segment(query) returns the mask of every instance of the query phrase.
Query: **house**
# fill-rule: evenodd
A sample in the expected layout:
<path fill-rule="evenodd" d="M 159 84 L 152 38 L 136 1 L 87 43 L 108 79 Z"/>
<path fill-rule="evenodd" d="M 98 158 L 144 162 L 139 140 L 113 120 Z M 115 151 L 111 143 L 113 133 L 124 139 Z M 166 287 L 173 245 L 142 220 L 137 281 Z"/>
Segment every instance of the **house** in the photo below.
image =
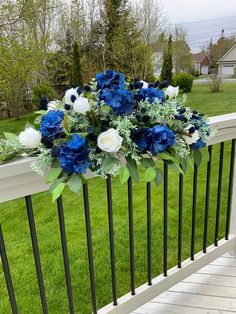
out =
<path fill-rule="evenodd" d="M 225 77 L 234 75 L 234 73 L 236 66 L 236 43 L 218 62 L 218 71 L 219 75 Z"/>
<path fill-rule="evenodd" d="M 209 57 L 206 53 L 202 52 L 197 53 L 193 54 L 192 55 L 194 67 L 194 69 L 197 73 L 202 74 L 210 74 L 211 70 L 211 65 L 212 63 Z"/>

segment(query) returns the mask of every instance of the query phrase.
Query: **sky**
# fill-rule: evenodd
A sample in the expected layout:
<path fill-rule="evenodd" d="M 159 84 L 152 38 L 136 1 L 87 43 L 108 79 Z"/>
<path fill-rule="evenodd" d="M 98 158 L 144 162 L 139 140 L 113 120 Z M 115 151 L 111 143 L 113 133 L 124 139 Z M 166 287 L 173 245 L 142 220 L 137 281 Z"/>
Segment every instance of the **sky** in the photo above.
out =
<path fill-rule="evenodd" d="M 164 11 L 169 18 L 169 22 L 173 24 L 177 24 L 181 23 L 188 32 L 188 41 L 190 46 L 193 51 L 198 51 L 204 46 L 206 46 L 212 37 L 214 43 L 218 39 L 221 33 L 222 29 L 224 29 L 224 35 L 229 36 L 236 32 L 236 0 L 171 0 L 162 0 Z"/>

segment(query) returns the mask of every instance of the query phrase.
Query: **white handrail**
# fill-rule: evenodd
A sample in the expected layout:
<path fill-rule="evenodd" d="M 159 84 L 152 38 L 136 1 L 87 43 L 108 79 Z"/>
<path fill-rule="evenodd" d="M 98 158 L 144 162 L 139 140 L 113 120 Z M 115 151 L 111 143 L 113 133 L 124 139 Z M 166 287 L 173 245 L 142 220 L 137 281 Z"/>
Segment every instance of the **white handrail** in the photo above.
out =
<path fill-rule="evenodd" d="M 23 158 L 23 159 L 11 162 L 0 166 L 0 203 L 10 200 L 16 199 L 23 196 L 30 195 L 44 191 L 48 190 L 48 185 L 45 184 L 45 179 L 33 171 L 30 166 L 34 158 Z M 212 139 L 208 143 L 208 145 L 219 143 L 223 141 L 230 140 L 236 137 L 236 113 L 231 113 L 233 114 L 229 114 L 212 117 L 210 119 L 210 125 L 218 131 Z"/>

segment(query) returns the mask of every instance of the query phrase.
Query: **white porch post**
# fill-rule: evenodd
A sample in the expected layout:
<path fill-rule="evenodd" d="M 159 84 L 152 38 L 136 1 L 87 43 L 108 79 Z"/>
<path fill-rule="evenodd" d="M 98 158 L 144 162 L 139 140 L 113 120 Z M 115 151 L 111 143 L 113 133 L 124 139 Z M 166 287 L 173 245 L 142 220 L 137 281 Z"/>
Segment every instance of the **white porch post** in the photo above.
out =
<path fill-rule="evenodd" d="M 230 229 L 230 233 L 236 235 L 236 155 L 235 153 L 234 168 L 233 186 L 232 191 L 232 201 L 231 212 Z M 236 256 L 236 247 L 230 251 L 230 254 L 234 256 Z"/>

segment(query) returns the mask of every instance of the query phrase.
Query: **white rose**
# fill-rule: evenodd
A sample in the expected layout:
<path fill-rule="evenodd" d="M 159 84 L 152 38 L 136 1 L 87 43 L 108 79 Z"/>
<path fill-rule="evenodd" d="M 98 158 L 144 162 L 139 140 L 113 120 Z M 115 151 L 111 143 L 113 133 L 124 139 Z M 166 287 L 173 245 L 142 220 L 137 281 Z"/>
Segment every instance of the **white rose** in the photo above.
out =
<path fill-rule="evenodd" d="M 82 97 L 78 97 L 80 98 L 76 99 L 73 105 L 73 108 L 76 113 L 86 114 L 87 111 L 90 111 L 90 105 L 87 98 Z"/>
<path fill-rule="evenodd" d="M 19 142 L 24 146 L 28 148 L 35 148 L 40 144 L 41 138 L 41 133 L 31 127 L 30 127 L 28 128 L 27 128 L 19 134 Z"/>
<path fill-rule="evenodd" d="M 199 140 L 200 136 L 199 138 L 199 133 L 196 129 L 195 132 L 191 134 L 190 135 L 190 136 L 183 135 L 182 137 L 186 142 L 189 145 L 191 145 L 195 143 Z M 194 126 L 190 125 L 188 127 L 183 130 L 187 132 L 188 132 L 191 127 L 192 127 Z"/>
<path fill-rule="evenodd" d="M 67 104 L 72 106 L 74 102 L 73 100 L 72 102 L 73 98 L 77 98 L 76 99 L 80 96 L 79 95 L 76 88 L 72 88 L 68 90 L 65 93 L 64 100 L 66 105 Z"/>
<path fill-rule="evenodd" d="M 179 87 L 168 86 L 168 87 L 165 91 L 165 96 L 168 96 L 170 100 L 171 99 L 174 98 L 175 96 L 176 98 L 179 92 Z"/>
<path fill-rule="evenodd" d="M 144 84 L 143 85 L 142 88 L 145 89 L 147 89 L 149 84 L 145 81 L 141 80 L 140 82 Z"/>
<path fill-rule="evenodd" d="M 114 129 L 112 128 L 104 132 L 99 135 L 97 140 L 98 146 L 100 149 L 109 153 L 114 153 L 119 151 L 121 147 L 123 139 L 123 138 L 119 136 L 119 133 Z"/>

